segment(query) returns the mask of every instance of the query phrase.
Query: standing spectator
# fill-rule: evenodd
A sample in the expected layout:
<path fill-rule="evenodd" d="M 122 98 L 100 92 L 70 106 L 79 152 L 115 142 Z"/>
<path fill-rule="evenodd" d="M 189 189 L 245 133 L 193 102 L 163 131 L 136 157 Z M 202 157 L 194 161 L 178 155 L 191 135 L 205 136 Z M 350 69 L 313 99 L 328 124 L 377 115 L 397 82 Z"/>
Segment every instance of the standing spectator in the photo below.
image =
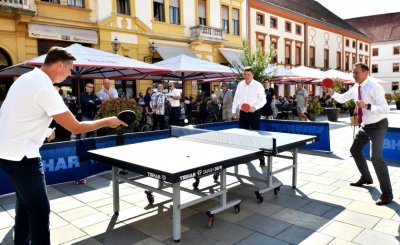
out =
<path fill-rule="evenodd" d="M 152 100 L 153 89 L 152 87 L 148 87 L 146 90 L 146 93 L 144 97 L 144 101 L 145 113 L 149 113 L 150 115 L 152 112 L 152 110 L 150 106 L 151 98 Z"/>
<path fill-rule="evenodd" d="M 110 80 L 108 79 L 104 79 L 103 82 L 103 89 L 99 91 L 98 96 L 101 101 L 105 101 L 112 100 L 118 98 L 118 93 L 116 89 L 110 87 Z"/>
<path fill-rule="evenodd" d="M 382 157 L 382 152 L 384 141 L 384 136 L 388 128 L 387 114 L 389 114 L 389 107 L 385 98 L 385 92 L 382 86 L 368 78 L 369 67 L 363 63 L 357 63 L 353 65 L 353 74 L 356 84 L 349 90 L 343 94 L 335 93 L 332 88 L 328 88 L 328 92 L 338 103 L 343 103 L 351 99 L 355 99 L 358 109 L 357 108 L 360 127 L 351 146 L 350 151 L 361 175 L 360 179 L 349 185 L 361 187 L 365 184 L 372 184 L 373 180 L 369 171 L 367 163 L 362 150 L 367 143 L 371 142 L 371 161 L 376 172 L 382 193 L 381 197 L 376 202 L 377 205 L 384 205 L 392 201 L 393 197 L 391 183 L 387 165 Z"/>
<path fill-rule="evenodd" d="M 301 83 L 297 83 L 299 84 L 296 84 L 296 105 L 298 116 L 300 121 L 307 121 L 307 117 L 305 114 L 308 104 L 308 93 Z"/>
<path fill-rule="evenodd" d="M 261 111 L 261 115 L 267 117 L 265 118 L 272 119 L 273 117 L 273 110 L 271 107 L 272 97 L 276 95 L 275 94 L 274 89 L 270 87 L 270 81 L 266 80 L 264 82 L 264 88 L 266 99 L 266 104 L 262 107 Z"/>
<path fill-rule="evenodd" d="M 157 130 L 158 125 L 160 130 L 166 129 L 165 128 L 165 97 L 163 93 L 163 84 L 158 84 L 157 87 L 157 92 L 153 93 L 150 105 L 153 113 L 153 118 L 154 118 L 152 131 L 153 130 Z"/>
<path fill-rule="evenodd" d="M 78 122 L 66 106 L 53 86 L 63 81 L 66 77 L 71 75 L 71 70 L 75 59 L 66 49 L 59 47 L 52 47 L 48 52 L 41 68 L 37 68 L 20 76 L 11 86 L 7 96 L 0 110 L 0 166 L 9 177 L 14 188 L 16 197 L 14 235 L 14 244 L 50 245 L 50 205 L 47 194 L 45 177 L 39 150 L 46 138 L 49 141 L 55 138 L 54 132 L 48 128 L 52 119 L 73 133 L 79 133 L 93 130 L 106 126 L 114 128 L 123 123 L 115 117 L 106 118 L 90 122 Z M 30 103 L 22 103 L 22 98 Z M 5 222 L 3 218 L 1 222 Z"/>
<path fill-rule="evenodd" d="M 175 126 L 179 125 L 180 111 L 180 103 L 181 93 L 175 87 L 175 86 L 174 82 L 169 82 L 168 87 L 170 91 L 168 94 L 168 99 L 170 103 L 171 108 L 170 119 L 170 125 L 175 125 Z"/>
<path fill-rule="evenodd" d="M 90 82 L 87 82 L 85 86 L 85 92 L 82 93 L 80 97 L 81 107 L 82 113 L 82 117 L 81 121 L 92 121 L 95 117 L 97 113 L 97 109 L 98 105 L 100 105 L 101 101 L 100 100 L 93 91 L 94 89 L 94 84 Z M 92 131 L 94 132 L 88 132 L 81 134 L 82 138 L 89 137 L 90 135 L 95 138 L 96 134 L 96 131 Z"/>
<path fill-rule="evenodd" d="M 250 105 L 250 109 L 246 112 L 240 109 L 239 120 L 239 127 L 245 129 L 260 130 L 260 109 L 264 106 L 266 102 L 266 98 L 263 86 L 257 81 L 253 80 L 254 73 L 251 67 L 246 67 L 244 71 L 244 80 L 239 83 L 234 97 L 232 108 L 233 115 L 232 113 L 233 118 L 237 118 L 236 110 L 242 106 L 242 104 L 246 103 Z"/>
<path fill-rule="evenodd" d="M 143 93 L 144 92 L 139 92 L 139 94 L 136 100 L 138 104 L 144 108 L 145 104 Z"/>
<path fill-rule="evenodd" d="M 231 121 L 232 117 L 232 106 L 233 98 L 232 93 L 228 88 L 228 84 L 224 82 L 221 86 L 222 90 L 222 91 L 219 95 L 219 100 L 221 101 L 222 113 L 222 120 L 225 121 Z"/>

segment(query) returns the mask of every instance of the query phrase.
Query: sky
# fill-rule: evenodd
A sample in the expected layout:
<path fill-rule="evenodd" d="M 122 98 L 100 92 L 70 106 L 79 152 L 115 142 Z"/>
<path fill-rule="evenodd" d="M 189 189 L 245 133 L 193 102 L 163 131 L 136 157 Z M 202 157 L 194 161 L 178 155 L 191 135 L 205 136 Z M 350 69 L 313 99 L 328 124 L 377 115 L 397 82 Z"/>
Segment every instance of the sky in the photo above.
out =
<path fill-rule="evenodd" d="M 400 12 L 400 0 L 315 0 L 317 1 L 332 12 L 343 19 L 365 16 L 381 14 L 387 13 Z"/>

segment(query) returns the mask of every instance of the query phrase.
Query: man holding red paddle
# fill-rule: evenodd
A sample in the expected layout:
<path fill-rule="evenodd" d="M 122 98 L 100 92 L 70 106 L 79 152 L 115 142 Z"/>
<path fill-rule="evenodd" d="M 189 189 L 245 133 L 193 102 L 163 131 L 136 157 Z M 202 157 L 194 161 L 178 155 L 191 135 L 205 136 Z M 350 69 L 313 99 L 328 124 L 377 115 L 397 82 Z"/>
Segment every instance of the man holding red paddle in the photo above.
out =
<path fill-rule="evenodd" d="M 342 94 L 335 93 L 333 89 L 333 83 L 327 81 L 323 84 L 327 92 L 339 103 L 343 103 L 351 99 L 356 101 L 360 127 L 355 137 L 352 145 L 350 151 L 361 174 L 361 179 L 349 185 L 359 187 L 364 185 L 372 184 L 373 180 L 368 168 L 367 162 L 362 151 L 363 147 L 371 141 L 370 158 L 376 173 L 382 193 L 381 197 L 376 202 L 377 205 L 384 205 L 392 201 L 393 197 L 391 183 L 387 165 L 383 159 L 382 152 L 384 140 L 384 136 L 388 128 L 387 114 L 389 113 L 389 108 L 385 96 L 385 92 L 382 86 L 368 78 L 369 67 L 365 64 L 361 63 L 357 63 L 353 65 L 353 74 L 356 84 L 348 91 Z"/>
<path fill-rule="evenodd" d="M 240 107 L 239 122 L 239 127 L 245 129 L 260 130 L 260 110 L 266 103 L 266 99 L 264 91 L 262 84 L 257 81 L 253 79 L 254 73 L 251 67 L 246 67 L 244 70 L 244 80 L 239 83 L 237 87 L 233 102 L 232 109 L 232 115 L 233 119 L 238 119 L 237 110 Z"/>

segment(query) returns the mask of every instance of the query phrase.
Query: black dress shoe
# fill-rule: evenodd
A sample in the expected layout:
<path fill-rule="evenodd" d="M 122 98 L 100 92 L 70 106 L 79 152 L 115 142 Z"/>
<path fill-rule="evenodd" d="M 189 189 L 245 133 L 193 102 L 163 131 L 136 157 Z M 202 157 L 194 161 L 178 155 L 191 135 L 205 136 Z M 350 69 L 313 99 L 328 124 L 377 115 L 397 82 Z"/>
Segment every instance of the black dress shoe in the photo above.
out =
<path fill-rule="evenodd" d="M 382 193 L 381 197 L 376 201 L 376 205 L 384 205 L 390 203 L 393 199 L 393 194 L 391 193 Z"/>
<path fill-rule="evenodd" d="M 366 178 L 362 176 L 361 176 L 359 180 L 357 182 L 351 183 L 349 184 L 352 186 L 357 186 L 359 187 L 364 185 L 365 184 L 372 184 L 373 182 L 373 180 L 371 179 Z"/>

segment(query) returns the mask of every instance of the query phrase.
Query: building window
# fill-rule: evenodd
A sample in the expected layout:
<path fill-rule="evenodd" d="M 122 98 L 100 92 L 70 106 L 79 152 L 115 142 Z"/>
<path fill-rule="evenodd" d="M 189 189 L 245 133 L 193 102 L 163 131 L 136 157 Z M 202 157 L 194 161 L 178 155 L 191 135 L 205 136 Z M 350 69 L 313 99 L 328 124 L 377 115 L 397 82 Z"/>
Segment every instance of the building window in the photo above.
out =
<path fill-rule="evenodd" d="M 285 64 L 291 64 L 291 41 L 285 41 Z"/>
<path fill-rule="evenodd" d="M 257 41 L 257 45 L 264 50 L 265 48 L 265 40 L 262 38 L 258 38 Z"/>
<path fill-rule="evenodd" d="M 198 17 L 199 25 L 203 25 L 205 26 L 207 25 L 206 16 L 206 0 L 198 0 Z"/>
<path fill-rule="evenodd" d="M 336 63 L 337 66 L 336 67 L 337 70 L 341 70 L 342 69 L 341 58 L 342 58 L 341 56 L 341 52 L 337 52 Z"/>
<path fill-rule="evenodd" d="M 369 57 L 367 56 L 365 56 L 365 60 L 364 63 L 368 66 L 369 61 Z"/>
<path fill-rule="evenodd" d="M 67 3 L 67 5 L 71 6 L 80 7 L 84 7 L 84 3 L 83 2 L 85 1 L 81 0 L 68 0 Z"/>
<path fill-rule="evenodd" d="M 353 40 L 352 45 L 353 48 L 356 48 L 356 41 Z"/>
<path fill-rule="evenodd" d="M 362 50 L 363 49 L 363 45 L 360 41 L 359 45 L 359 49 Z"/>
<path fill-rule="evenodd" d="M 397 91 L 399 88 L 399 82 L 392 82 L 392 91 Z"/>
<path fill-rule="evenodd" d="M 287 21 L 285 23 L 285 31 L 287 32 L 291 32 L 292 28 L 291 30 L 292 26 L 292 23 Z"/>
<path fill-rule="evenodd" d="M 350 65 L 350 61 L 349 54 L 346 54 L 345 59 L 345 70 L 348 71 L 349 71 Z"/>
<path fill-rule="evenodd" d="M 400 46 L 394 46 L 393 49 L 393 54 L 396 55 L 400 54 Z"/>
<path fill-rule="evenodd" d="M 232 17 L 233 33 L 235 35 L 239 35 L 240 28 L 239 27 L 239 10 L 233 8 L 232 11 Z"/>
<path fill-rule="evenodd" d="M 311 67 L 315 67 L 315 47 L 311 46 L 309 48 L 309 66 Z"/>
<path fill-rule="evenodd" d="M 359 55 L 359 61 L 357 62 L 363 62 L 363 55 Z"/>
<path fill-rule="evenodd" d="M 356 55 L 354 54 L 352 54 L 352 64 L 353 66 L 356 62 Z"/>
<path fill-rule="evenodd" d="M 372 56 L 378 56 L 379 54 L 379 49 L 377 48 L 373 48 L 372 51 Z"/>
<path fill-rule="evenodd" d="M 301 35 L 302 34 L 302 30 L 301 25 L 296 24 L 295 27 L 295 31 L 297 35 Z"/>
<path fill-rule="evenodd" d="M 345 46 L 348 47 L 349 47 L 350 43 L 350 40 L 349 39 L 345 39 Z"/>
<path fill-rule="evenodd" d="M 60 0 L 41 0 L 44 2 L 48 2 L 53 3 L 60 4 Z"/>
<path fill-rule="evenodd" d="M 275 51 L 275 55 L 276 54 L 274 58 L 271 61 L 271 63 L 277 63 L 278 61 L 278 51 L 277 40 L 275 39 L 271 39 L 270 43 L 271 49 L 272 47 Z"/>
<path fill-rule="evenodd" d="M 324 49 L 324 68 L 327 69 L 329 68 L 329 51 L 328 49 Z"/>
<path fill-rule="evenodd" d="M 130 15 L 130 7 L 129 0 L 117 0 L 117 13 L 119 14 Z"/>
<path fill-rule="evenodd" d="M 295 55 L 295 65 L 301 65 L 301 44 L 296 44 Z"/>
<path fill-rule="evenodd" d="M 153 16 L 155 21 L 158 21 L 165 22 L 164 2 L 164 1 L 165 0 L 153 0 Z"/>
<path fill-rule="evenodd" d="M 257 13 L 256 16 L 256 23 L 259 25 L 265 25 L 265 15 L 261 13 Z"/>
<path fill-rule="evenodd" d="M 372 73 L 378 73 L 378 65 L 376 64 L 372 64 Z"/>
<path fill-rule="evenodd" d="M 229 15 L 228 10 L 229 10 L 227 6 L 222 6 L 222 21 L 221 19 L 222 24 L 221 24 L 223 32 L 228 33 L 229 33 Z"/>
<path fill-rule="evenodd" d="M 277 29 L 278 25 L 277 27 L 277 18 L 273 17 L 271 17 L 270 20 L 270 27 L 273 28 Z"/>
<path fill-rule="evenodd" d="M 393 63 L 393 72 L 399 72 L 399 65 L 400 63 Z"/>
<path fill-rule="evenodd" d="M 169 5 L 170 22 L 171 24 L 175 24 L 179 25 L 180 23 L 180 17 L 179 4 L 179 0 L 170 0 L 169 3 L 170 7 Z"/>
<path fill-rule="evenodd" d="M 368 52 L 368 46 L 369 45 L 365 44 L 365 51 Z"/>

